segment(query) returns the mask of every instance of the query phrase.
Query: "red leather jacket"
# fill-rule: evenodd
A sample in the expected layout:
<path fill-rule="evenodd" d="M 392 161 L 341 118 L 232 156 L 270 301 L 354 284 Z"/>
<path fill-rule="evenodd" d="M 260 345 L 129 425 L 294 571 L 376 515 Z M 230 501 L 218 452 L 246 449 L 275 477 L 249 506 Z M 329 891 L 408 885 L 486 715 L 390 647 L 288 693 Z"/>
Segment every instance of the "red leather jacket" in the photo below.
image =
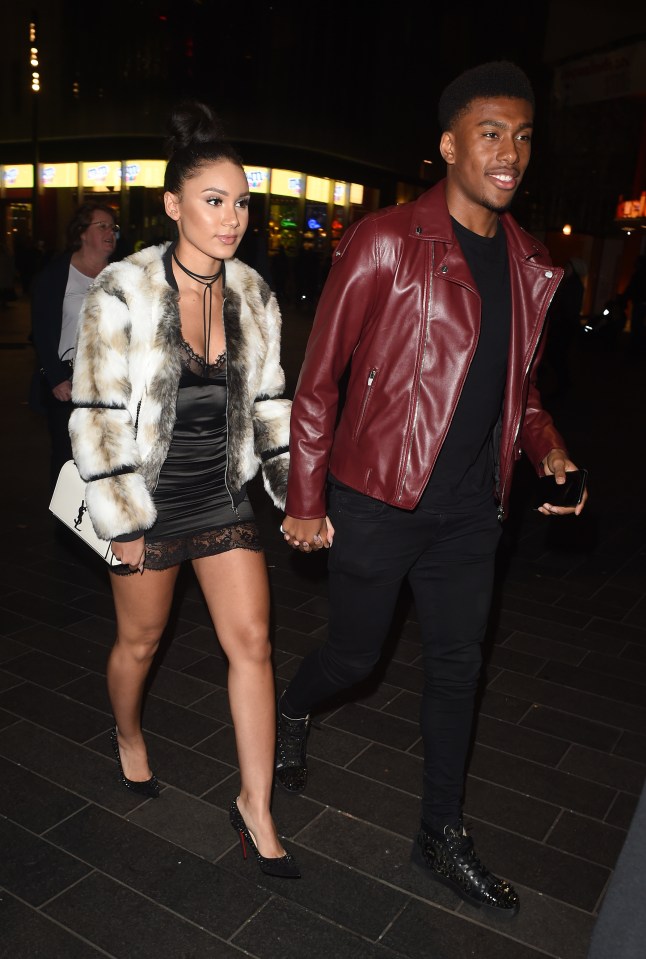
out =
<path fill-rule="evenodd" d="M 370 214 L 349 229 L 337 249 L 318 307 L 292 407 L 287 515 L 307 520 L 325 515 L 325 492 L 328 470 L 345 485 L 395 506 L 411 510 L 418 503 L 446 436 L 477 344 L 480 321 L 480 299 L 452 228 L 442 181 L 414 202 Z M 536 468 L 552 448 L 565 448 L 564 442 L 541 403 L 534 379 L 544 343 L 540 345 L 546 312 L 564 271 L 552 266 L 546 248 L 522 230 L 508 213 L 500 216 L 507 235 L 512 302 L 512 319 L 504 403 L 496 434 L 497 463 L 496 494 L 504 516 L 514 465 L 524 449 Z M 351 360 L 346 395 L 339 418 L 339 384 Z"/>

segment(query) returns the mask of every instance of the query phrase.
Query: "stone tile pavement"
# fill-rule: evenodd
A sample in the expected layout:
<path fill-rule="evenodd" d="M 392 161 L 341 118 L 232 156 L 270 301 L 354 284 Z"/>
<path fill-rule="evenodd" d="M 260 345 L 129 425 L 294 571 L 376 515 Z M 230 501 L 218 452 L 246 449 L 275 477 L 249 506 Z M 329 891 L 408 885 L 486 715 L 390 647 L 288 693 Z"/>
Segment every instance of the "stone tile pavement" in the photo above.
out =
<path fill-rule="evenodd" d="M 646 761 L 646 514 L 643 499 L 645 363 L 623 346 L 613 355 L 578 348 L 573 357 L 576 389 L 563 399 L 545 393 L 577 461 L 590 468 L 591 505 L 581 519 L 549 522 L 528 509 L 532 476 L 521 468 L 503 543 L 480 708 L 467 785 L 466 817 L 483 861 L 516 884 L 523 901 L 518 919 L 501 927 L 412 870 L 408 856 L 419 813 L 421 746 L 417 722 L 422 676 L 415 611 L 406 592 L 375 679 L 318 715 L 311 737 L 311 782 L 304 797 L 275 794 L 274 811 L 279 827 L 302 867 L 303 879 L 289 883 L 262 877 L 253 861 L 244 862 L 225 811 L 239 783 L 226 689 L 227 667 L 190 570 L 182 575 L 171 623 L 154 669 L 144 714 L 152 765 L 164 786 L 160 801 L 141 801 L 120 786 L 109 748 L 110 712 L 103 679 L 113 628 L 109 584 L 100 561 L 58 541 L 47 509 L 48 439 L 44 423 L 25 403 L 33 362 L 27 304 L 21 300 L 0 315 L 1 476 L 0 623 L 0 956 L 9 959 L 144 959 L 233 959 L 244 955 L 264 959 L 540 959 L 584 959 L 595 920 L 644 782 Z M 320 642 L 327 626 L 325 555 L 292 555 L 277 535 L 280 517 L 254 482 L 252 490 L 271 574 L 276 683 L 284 687 L 304 654 Z M 312 316 L 305 310 L 285 310 L 284 361 L 292 391 Z"/>

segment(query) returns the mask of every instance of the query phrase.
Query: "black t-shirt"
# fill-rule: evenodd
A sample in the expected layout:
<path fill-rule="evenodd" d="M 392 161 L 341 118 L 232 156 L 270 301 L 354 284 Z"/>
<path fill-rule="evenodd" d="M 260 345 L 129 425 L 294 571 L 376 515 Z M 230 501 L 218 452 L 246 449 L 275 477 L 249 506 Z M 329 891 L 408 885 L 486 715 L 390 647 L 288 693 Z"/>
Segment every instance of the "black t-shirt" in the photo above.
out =
<path fill-rule="evenodd" d="M 478 344 L 447 435 L 421 500 L 422 507 L 452 512 L 465 511 L 493 499 L 494 487 L 494 466 L 493 431 L 501 411 L 506 377 L 511 318 L 511 292 L 505 231 L 500 223 L 494 238 L 483 237 L 468 230 L 452 218 L 454 231 L 470 270 L 481 299 L 481 323 Z"/>

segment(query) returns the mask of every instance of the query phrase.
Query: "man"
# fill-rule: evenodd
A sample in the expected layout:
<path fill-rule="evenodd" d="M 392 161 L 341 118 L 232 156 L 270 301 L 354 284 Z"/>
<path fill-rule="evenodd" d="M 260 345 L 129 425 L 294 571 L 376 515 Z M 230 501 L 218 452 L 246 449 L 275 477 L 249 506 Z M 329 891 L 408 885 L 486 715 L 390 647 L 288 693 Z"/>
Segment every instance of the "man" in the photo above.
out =
<path fill-rule="evenodd" d="M 279 702 L 276 778 L 288 791 L 299 792 L 306 784 L 305 747 L 310 709 L 367 676 L 378 660 L 404 577 L 412 586 L 422 637 L 425 678 L 421 714 L 424 757 L 422 820 L 411 858 L 427 875 L 453 888 L 463 899 L 506 919 L 519 912 L 518 896 L 510 885 L 491 874 L 477 858 L 461 821 L 465 767 L 494 575 L 494 559 L 515 462 L 524 450 L 540 474 L 553 474 L 559 484 L 574 466 L 549 415 L 542 408 L 535 384 L 545 315 L 563 272 L 552 267 L 545 247 L 526 234 L 507 212 L 530 159 L 534 98 L 527 76 L 513 64 L 495 61 L 465 72 L 447 87 L 440 98 L 441 149 L 448 177 L 413 203 L 370 214 L 349 230 L 340 244 L 319 304 L 292 409 L 291 454 L 284 536 L 291 546 L 307 552 L 334 543 L 329 560 L 330 619 L 327 644 L 306 657 Z M 572 510 L 544 503 L 542 514 L 581 513 L 585 500 Z M 350 364 L 347 393 L 339 414 L 339 382 Z"/>

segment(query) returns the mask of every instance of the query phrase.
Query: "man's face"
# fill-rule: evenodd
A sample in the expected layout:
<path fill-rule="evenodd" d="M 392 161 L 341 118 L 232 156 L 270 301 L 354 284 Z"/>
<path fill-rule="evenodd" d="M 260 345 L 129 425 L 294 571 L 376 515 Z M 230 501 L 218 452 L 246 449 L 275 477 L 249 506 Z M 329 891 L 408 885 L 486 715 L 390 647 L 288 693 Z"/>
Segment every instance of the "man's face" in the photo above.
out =
<path fill-rule="evenodd" d="M 447 173 L 453 204 L 473 209 L 478 206 L 497 214 L 504 212 L 509 207 L 520 184 L 530 158 L 533 111 L 531 104 L 524 99 L 500 97 L 474 99 L 467 110 L 441 138 L 440 151 L 447 164 Z"/>

